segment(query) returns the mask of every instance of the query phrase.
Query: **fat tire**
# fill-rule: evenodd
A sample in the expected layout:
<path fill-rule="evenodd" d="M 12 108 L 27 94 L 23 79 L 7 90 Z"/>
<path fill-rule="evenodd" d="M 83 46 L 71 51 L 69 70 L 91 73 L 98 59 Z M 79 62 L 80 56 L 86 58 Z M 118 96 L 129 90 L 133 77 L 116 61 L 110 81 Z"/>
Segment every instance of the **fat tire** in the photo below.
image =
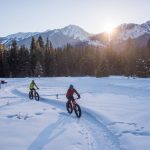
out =
<path fill-rule="evenodd" d="M 80 118 L 82 113 L 81 114 L 81 109 L 79 105 L 77 104 L 76 103 L 74 110 L 77 117 Z"/>
<path fill-rule="evenodd" d="M 73 110 L 72 106 L 70 102 L 67 102 L 66 104 L 66 108 L 69 114 L 70 114 L 74 111 Z"/>
<path fill-rule="evenodd" d="M 35 93 L 35 100 L 38 101 L 39 101 L 39 95 L 36 91 Z"/>
<path fill-rule="evenodd" d="M 33 99 L 33 94 L 30 90 L 29 94 L 29 98 L 32 99 Z"/>

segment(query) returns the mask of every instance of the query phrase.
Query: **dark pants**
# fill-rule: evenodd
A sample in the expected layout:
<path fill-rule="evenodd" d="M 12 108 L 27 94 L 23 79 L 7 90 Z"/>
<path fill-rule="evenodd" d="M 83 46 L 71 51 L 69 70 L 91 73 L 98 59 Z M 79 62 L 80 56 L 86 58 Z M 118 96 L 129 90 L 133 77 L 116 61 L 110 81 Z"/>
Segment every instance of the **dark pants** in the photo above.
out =
<path fill-rule="evenodd" d="M 30 88 L 32 94 L 32 96 L 34 91 L 35 93 L 35 89 L 33 87 L 32 89 Z"/>
<path fill-rule="evenodd" d="M 68 101 L 75 101 L 75 100 L 73 96 L 69 96 L 67 97 Z"/>

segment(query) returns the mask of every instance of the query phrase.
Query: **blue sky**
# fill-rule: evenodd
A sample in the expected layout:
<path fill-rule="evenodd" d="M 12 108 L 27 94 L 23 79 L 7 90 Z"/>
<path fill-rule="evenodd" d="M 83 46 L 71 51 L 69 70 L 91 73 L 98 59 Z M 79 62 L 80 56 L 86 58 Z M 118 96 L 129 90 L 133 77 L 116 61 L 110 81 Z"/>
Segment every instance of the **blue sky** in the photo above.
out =
<path fill-rule="evenodd" d="M 143 23 L 150 20 L 150 0 L 0 0 L 0 16 L 1 20 L 0 27 L 0 37 L 10 34 L 18 32 L 26 32 L 30 31 L 31 32 L 40 31 L 38 32 L 44 31 L 48 29 L 52 29 L 61 28 L 70 24 L 74 24 L 79 26 L 83 28 L 87 31 L 91 33 L 99 33 L 105 31 L 107 26 L 116 26 L 123 23 L 127 23 L 131 22 L 136 23 Z"/>

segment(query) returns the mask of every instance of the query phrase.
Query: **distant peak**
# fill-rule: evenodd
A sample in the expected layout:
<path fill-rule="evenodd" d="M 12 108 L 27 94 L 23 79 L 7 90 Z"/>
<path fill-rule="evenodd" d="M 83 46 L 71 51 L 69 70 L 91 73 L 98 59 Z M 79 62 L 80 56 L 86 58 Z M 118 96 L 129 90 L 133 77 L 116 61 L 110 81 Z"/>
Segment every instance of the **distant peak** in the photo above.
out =
<path fill-rule="evenodd" d="M 150 25 L 150 21 L 148 21 L 145 23 Z"/>
<path fill-rule="evenodd" d="M 69 25 L 65 27 L 80 27 L 76 25 L 71 24 Z"/>
<path fill-rule="evenodd" d="M 70 25 L 67 26 L 61 29 L 61 32 L 65 35 L 72 38 L 80 40 L 84 41 L 82 40 L 87 40 L 90 34 L 80 27 L 79 26 L 70 24 Z"/>
<path fill-rule="evenodd" d="M 84 30 L 82 28 L 76 25 L 73 25 L 71 24 L 67 26 L 62 29 L 77 29 Z"/>

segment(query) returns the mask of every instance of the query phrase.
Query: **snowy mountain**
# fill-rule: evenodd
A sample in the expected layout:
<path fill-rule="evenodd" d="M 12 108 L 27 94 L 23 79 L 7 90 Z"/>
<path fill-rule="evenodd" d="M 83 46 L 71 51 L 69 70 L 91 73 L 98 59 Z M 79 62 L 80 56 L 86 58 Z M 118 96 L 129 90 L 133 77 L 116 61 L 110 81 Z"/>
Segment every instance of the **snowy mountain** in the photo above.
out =
<path fill-rule="evenodd" d="M 140 25 L 136 24 L 123 24 L 116 28 L 115 31 L 118 38 L 118 39 L 127 40 L 128 38 L 135 39 L 146 34 L 149 34 L 150 36 L 150 21 L 147 22 Z"/>
<path fill-rule="evenodd" d="M 11 44 L 12 40 L 16 40 L 19 46 L 24 45 L 29 48 L 31 43 L 32 36 L 36 37 L 34 38 L 36 39 L 41 35 L 45 43 L 47 38 L 52 42 L 54 48 L 63 47 L 67 44 L 69 43 L 74 46 L 82 46 L 89 45 L 96 46 L 104 48 L 109 42 L 108 37 L 108 33 L 104 32 L 99 34 L 91 34 L 87 32 L 78 26 L 74 25 L 70 25 L 60 29 L 48 30 L 44 31 L 46 32 L 33 32 L 23 33 L 21 32 L 3 37 L 0 38 L 0 43 L 4 44 L 7 46 Z M 150 38 L 150 21 L 145 22 L 147 23 L 140 24 L 136 24 L 132 23 L 128 24 L 122 24 L 114 29 L 113 33 L 111 35 L 111 41 L 116 47 L 120 47 L 120 45 L 126 45 L 124 44 L 129 38 L 133 39 L 136 46 L 141 46 L 141 47 L 145 46 Z"/>
<path fill-rule="evenodd" d="M 11 44 L 12 40 L 16 40 L 19 46 L 24 45 L 29 48 L 31 43 L 32 36 L 34 36 L 36 40 L 40 35 L 41 35 L 45 43 L 47 38 L 49 38 L 49 39 L 52 43 L 55 48 L 59 47 L 63 47 L 67 44 L 69 43 L 73 45 L 78 45 L 78 43 L 82 43 L 83 42 L 87 44 L 94 45 L 98 44 L 97 45 L 101 46 L 101 45 L 100 41 L 91 41 L 89 37 L 93 35 L 85 31 L 81 28 L 75 25 L 70 25 L 60 29 L 48 30 L 44 32 L 39 33 L 41 32 L 30 33 L 32 32 L 26 33 L 18 33 L 14 34 L 1 38 L 0 37 L 0 41 L 2 44 L 9 45 Z"/>
<path fill-rule="evenodd" d="M 64 35 L 74 39 L 81 40 L 81 41 L 88 40 L 88 37 L 92 34 L 90 34 L 79 27 L 74 25 L 70 25 L 64 28 L 60 29 L 60 33 L 61 31 Z"/>
<path fill-rule="evenodd" d="M 28 38 L 36 35 L 37 34 L 39 33 L 37 32 L 29 32 L 25 33 L 21 32 L 17 32 L 19 33 L 12 34 L 5 37 L 1 38 L 0 39 L 2 39 L 1 42 L 2 44 L 6 44 L 6 45 L 11 43 L 13 39 L 14 41 L 14 38 L 17 42 Z"/>
<path fill-rule="evenodd" d="M 139 24 L 135 24 L 131 23 L 129 24 L 122 24 L 114 29 L 110 36 L 111 43 L 117 47 L 124 46 L 128 39 L 131 39 L 136 47 L 142 47 L 146 46 L 148 41 L 150 38 L 150 21 L 145 22 L 147 23 Z M 106 32 L 95 35 L 90 38 L 93 40 L 95 40 L 99 41 L 104 44 L 108 44 L 109 42 L 108 33 L 104 33 Z"/>

